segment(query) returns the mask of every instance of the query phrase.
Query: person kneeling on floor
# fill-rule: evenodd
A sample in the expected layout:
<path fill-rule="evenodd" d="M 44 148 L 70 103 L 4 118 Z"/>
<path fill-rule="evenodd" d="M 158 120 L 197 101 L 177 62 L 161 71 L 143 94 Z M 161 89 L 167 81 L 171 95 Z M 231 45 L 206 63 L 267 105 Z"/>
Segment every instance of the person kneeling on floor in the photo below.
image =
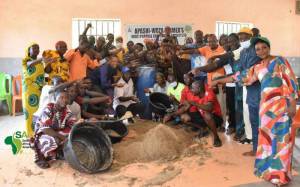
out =
<path fill-rule="evenodd" d="M 197 117 L 202 118 L 200 119 L 204 121 L 204 123 L 198 123 L 196 124 L 202 126 L 200 125 L 206 124 L 212 132 L 214 137 L 214 141 L 213 146 L 218 147 L 222 146 L 222 143 L 218 135 L 217 130 L 217 126 L 220 126 L 223 122 L 222 118 L 221 109 L 216 97 L 212 90 L 208 89 L 205 89 L 205 83 L 202 81 L 197 81 L 192 83 L 191 90 L 192 96 L 188 98 L 186 104 L 190 106 L 196 106 L 198 110 L 200 115 Z M 186 115 L 188 116 L 182 116 L 182 121 L 185 121 L 185 118 L 191 118 L 191 116 Z"/>
<path fill-rule="evenodd" d="M 67 107 L 69 103 L 69 96 L 67 92 L 63 90 L 60 90 L 55 93 L 55 103 L 50 103 L 45 107 L 35 123 L 35 133 L 33 141 L 35 153 L 35 162 L 39 167 L 44 169 L 50 167 L 48 161 L 54 160 L 58 159 L 63 158 L 62 147 L 67 138 L 72 126 L 76 123 L 80 123 L 82 121 L 76 121 L 71 112 Z"/>

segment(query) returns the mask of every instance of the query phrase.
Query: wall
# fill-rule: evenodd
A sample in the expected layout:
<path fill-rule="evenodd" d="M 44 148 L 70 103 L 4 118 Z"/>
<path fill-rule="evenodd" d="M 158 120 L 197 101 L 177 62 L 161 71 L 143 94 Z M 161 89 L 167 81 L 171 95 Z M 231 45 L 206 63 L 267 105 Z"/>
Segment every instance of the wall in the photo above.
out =
<path fill-rule="evenodd" d="M 123 25 L 127 23 L 167 23 L 193 23 L 193 29 L 200 29 L 207 33 L 215 33 L 215 21 L 228 21 L 251 22 L 260 29 L 263 35 L 267 36 L 271 40 L 273 53 L 288 56 L 295 57 L 300 56 L 300 15 L 295 15 L 295 0 L 254 0 L 250 1 L 244 0 L 212 0 L 208 1 L 200 0 L 188 0 L 184 1 L 164 0 L 154 0 L 150 1 L 134 0 L 88 0 L 90 1 L 53 0 L 50 2 L 39 0 L 0 0 L 0 23 L 1 27 L 0 42 L 0 57 L 21 58 L 24 54 L 24 49 L 31 41 L 35 41 L 39 43 L 42 49 L 54 48 L 55 41 L 64 40 L 71 46 L 71 22 L 72 18 L 120 18 Z M 1 58 L 0 63 L 4 61 Z"/>

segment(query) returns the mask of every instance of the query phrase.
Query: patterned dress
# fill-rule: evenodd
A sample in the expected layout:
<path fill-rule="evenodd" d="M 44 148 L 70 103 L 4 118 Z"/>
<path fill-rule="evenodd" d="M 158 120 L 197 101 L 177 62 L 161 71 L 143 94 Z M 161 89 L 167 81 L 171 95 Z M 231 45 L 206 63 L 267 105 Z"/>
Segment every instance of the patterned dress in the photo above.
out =
<path fill-rule="evenodd" d="M 287 60 L 281 57 L 276 57 L 269 61 L 264 60 L 259 64 L 255 65 L 249 69 L 247 76 L 243 81 L 247 86 L 259 80 L 261 84 L 261 98 L 259 115 L 260 119 L 259 130 L 258 145 L 255 164 L 255 175 L 269 181 L 274 184 L 287 184 L 291 179 L 292 144 L 290 135 L 292 120 L 288 115 L 288 108 L 290 99 L 295 99 L 298 97 L 297 92 L 298 89 L 295 76 Z"/>
<path fill-rule="evenodd" d="M 39 63 L 35 65 L 28 65 L 28 62 L 35 60 L 31 58 L 29 54 L 29 49 L 34 45 L 38 45 L 36 44 L 31 44 L 26 50 L 26 55 L 22 62 L 23 78 L 23 85 L 22 83 L 23 88 L 22 97 L 23 111 L 25 116 L 26 126 L 27 135 L 30 137 L 34 136 L 33 135 L 33 127 L 34 129 L 33 120 L 33 113 L 38 109 L 41 91 L 44 84 L 44 67 L 43 63 Z"/>
<path fill-rule="evenodd" d="M 52 84 L 52 79 L 54 76 L 58 76 L 61 77 L 64 82 L 68 81 L 69 77 L 69 64 L 65 58 L 60 56 L 57 51 L 53 50 L 48 50 L 44 51 L 42 56 L 45 58 L 52 58 L 56 60 L 55 62 L 51 63 L 51 70 L 53 70 L 49 73 L 49 77 L 48 84 Z"/>
<path fill-rule="evenodd" d="M 42 130 L 46 128 L 50 128 L 59 133 L 63 135 L 68 135 L 70 131 L 72 126 L 75 122 L 76 120 L 73 116 L 70 110 L 66 107 L 61 111 L 59 111 L 55 108 L 55 104 L 53 103 L 49 103 L 37 120 L 35 125 L 35 142 L 37 142 L 37 147 L 42 154 L 43 154 L 45 158 L 54 159 L 55 159 L 57 147 L 58 148 L 62 142 L 56 138 L 43 133 Z"/>

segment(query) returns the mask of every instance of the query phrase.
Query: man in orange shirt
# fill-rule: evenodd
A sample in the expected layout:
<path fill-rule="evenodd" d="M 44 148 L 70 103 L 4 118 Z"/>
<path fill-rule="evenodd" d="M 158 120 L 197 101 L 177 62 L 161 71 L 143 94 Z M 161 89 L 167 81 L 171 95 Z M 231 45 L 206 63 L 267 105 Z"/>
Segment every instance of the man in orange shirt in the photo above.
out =
<path fill-rule="evenodd" d="M 225 53 L 225 51 L 218 43 L 217 37 L 213 34 L 209 34 L 207 40 L 209 45 L 196 49 L 183 50 L 178 53 L 181 54 L 199 54 L 205 57 L 207 61 L 212 57 L 218 55 Z M 222 113 L 224 124 L 226 121 L 226 96 L 223 92 L 223 91 L 222 87 L 218 87 L 218 88 L 215 93 L 216 93 L 217 98 L 221 106 Z M 207 81 L 208 85 L 211 85 L 212 80 L 218 77 L 223 76 L 226 74 L 224 68 L 222 67 L 210 73 L 207 73 Z M 224 130 L 224 129 L 225 128 L 221 129 Z"/>
<path fill-rule="evenodd" d="M 225 50 L 219 44 L 218 46 L 218 41 L 215 35 L 214 34 L 210 34 L 208 37 L 208 46 L 206 46 L 196 49 L 181 50 L 179 53 L 180 54 L 199 54 L 205 57 L 208 62 L 208 59 L 214 56 L 219 55 L 225 53 Z M 219 76 L 224 76 L 225 74 L 224 68 L 220 68 L 215 71 L 211 73 L 208 73 L 208 84 L 209 86 L 213 78 L 215 78 Z"/>
<path fill-rule="evenodd" d="M 89 43 L 86 41 L 81 41 L 78 48 L 69 50 L 64 56 L 67 61 L 69 62 L 70 66 L 70 74 L 69 81 L 71 81 L 85 78 L 86 76 L 86 74 L 87 68 L 94 69 L 99 66 L 97 59 L 93 60 L 91 60 L 89 56 L 85 53 L 89 50 Z"/>

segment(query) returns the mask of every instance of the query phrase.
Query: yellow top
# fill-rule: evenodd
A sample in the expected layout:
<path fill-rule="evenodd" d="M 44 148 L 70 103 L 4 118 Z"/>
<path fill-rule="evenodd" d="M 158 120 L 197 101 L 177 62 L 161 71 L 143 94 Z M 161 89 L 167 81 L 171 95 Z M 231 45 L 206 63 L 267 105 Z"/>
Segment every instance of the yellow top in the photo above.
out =
<path fill-rule="evenodd" d="M 59 76 L 61 77 L 63 81 L 68 81 L 69 77 L 69 64 L 66 59 L 60 57 L 60 56 L 57 51 L 53 50 L 47 50 L 43 52 L 43 57 L 46 58 L 50 58 L 55 59 L 55 62 L 50 62 L 51 64 L 51 72 L 49 73 L 49 77 L 48 84 L 51 84 L 52 82 L 52 78 L 55 76 Z M 46 65 L 47 67 L 47 64 Z"/>

